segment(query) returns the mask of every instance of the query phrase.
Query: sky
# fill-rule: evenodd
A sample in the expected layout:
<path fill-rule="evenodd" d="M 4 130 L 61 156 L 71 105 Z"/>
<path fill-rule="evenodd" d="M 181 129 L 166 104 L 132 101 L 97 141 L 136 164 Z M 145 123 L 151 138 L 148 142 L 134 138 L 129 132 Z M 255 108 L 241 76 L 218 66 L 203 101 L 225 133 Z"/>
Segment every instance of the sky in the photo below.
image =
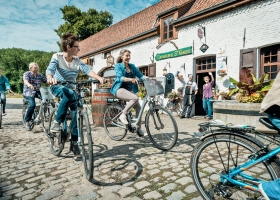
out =
<path fill-rule="evenodd" d="M 105 10 L 109 12 L 113 15 L 113 24 L 114 24 L 148 7 L 160 1 L 161 0 L 0 0 L 0 48 L 22 48 L 28 50 L 38 50 L 50 52 L 53 51 L 60 51 L 56 42 L 59 41 L 59 36 L 53 31 L 65 22 L 62 18 L 62 11 L 59 9 L 66 5 L 71 6 L 73 5 L 82 11 L 87 12 L 89 8 L 93 8 L 98 11 Z"/>

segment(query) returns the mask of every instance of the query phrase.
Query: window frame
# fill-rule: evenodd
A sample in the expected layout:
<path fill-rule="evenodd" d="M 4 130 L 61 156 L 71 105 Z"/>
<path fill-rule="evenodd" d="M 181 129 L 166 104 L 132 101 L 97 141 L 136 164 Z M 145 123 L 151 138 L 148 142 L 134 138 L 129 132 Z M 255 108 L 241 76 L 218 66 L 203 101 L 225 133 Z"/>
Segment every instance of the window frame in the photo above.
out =
<path fill-rule="evenodd" d="M 167 33 L 167 39 L 164 39 L 164 21 L 167 19 L 173 18 L 173 22 L 174 21 L 178 18 L 178 11 L 172 13 L 171 14 L 165 15 L 160 18 L 160 26 L 159 31 L 160 29 L 160 34 L 158 42 L 159 44 L 162 43 L 172 40 L 176 39 L 178 38 L 178 34 L 176 29 L 172 23 L 170 24 L 170 22 L 167 28 L 169 31 L 168 30 Z M 172 26 L 172 37 L 169 37 L 170 30 L 169 30 L 170 26 L 171 24 Z"/>
<path fill-rule="evenodd" d="M 267 79 L 272 80 L 274 80 L 275 79 L 277 74 L 279 73 L 280 69 L 280 44 L 276 45 L 273 45 L 268 47 L 262 48 L 260 53 L 261 63 L 261 70 L 260 68 L 261 74 L 265 72 L 265 67 L 270 67 L 270 69 L 274 66 L 276 66 L 276 74 L 274 78 L 272 79 L 271 78 L 272 71 L 266 72 L 269 74 L 269 78 Z M 276 55 L 276 62 L 271 62 L 273 56 L 274 58 Z M 273 50 L 276 49 L 276 53 L 275 54 L 271 54 L 272 50 Z M 269 55 L 265 55 L 265 53 L 268 51 L 270 51 Z M 266 59 L 269 58 L 270 62 L 267 62 L 266 64 Z M 274 70 L 273 72 L 275 72 Z"/>
<path fill-rule="evenodd" d="M 196 72 L 203 73 L 211 71 L 216 71 L 216 56 L 209 56 L 205 57 L 196 59 L 195 68 L 196 66 Z M 209 63 L 206 62 L 210 59 L 211 59 L 211 62 Z M 206 67 L 210 64 L 212 66 L 209 68 Z M 205 69 L 202 69 L 202 66 L 205 65 Z M 205 60 L 205 64 L 202 63 L 203 60 Z M 202 64 L 198 64 L 199 60 Z M 213 62 L 213 59 L 215 59 L 215 62 Z M 199 66 L 201 66 L 200 70 L 199 67 Z"/>

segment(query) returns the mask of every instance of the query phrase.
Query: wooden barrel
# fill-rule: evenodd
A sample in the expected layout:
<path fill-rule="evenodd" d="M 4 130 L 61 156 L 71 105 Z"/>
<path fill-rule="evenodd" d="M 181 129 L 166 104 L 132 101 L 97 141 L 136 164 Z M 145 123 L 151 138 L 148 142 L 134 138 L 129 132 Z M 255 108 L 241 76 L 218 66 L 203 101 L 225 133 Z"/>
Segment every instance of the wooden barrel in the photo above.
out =
<path fill-rule="evenodd" d="M 112 98 L 114 95 L 110 93 L 110 89 L 95 89 L 92 98 L 92 113 L 93 123 L 97 126 L 103 126 L 103 116 L 105 111 L 107 107 L 106 98 Z"/>

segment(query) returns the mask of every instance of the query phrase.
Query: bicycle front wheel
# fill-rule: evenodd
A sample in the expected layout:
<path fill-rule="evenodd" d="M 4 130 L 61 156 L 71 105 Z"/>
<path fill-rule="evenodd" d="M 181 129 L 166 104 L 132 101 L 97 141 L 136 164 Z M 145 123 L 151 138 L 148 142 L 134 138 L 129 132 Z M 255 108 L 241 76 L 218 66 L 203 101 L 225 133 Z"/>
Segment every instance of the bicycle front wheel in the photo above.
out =
<path fill-rule="evenodd" d="M 52 106 L 48 105 L 43 105 L 43 106 L 42 110 L 43 109 L 41 113 L 41 118 L 42 128 L 45 134 L 48 136 L 49 121 L 52 109 Z"/>
<path fill-rule="evenodd" d="M 152 108 L 154 109 L 150 109 L 146 115 L 145 122 L 147 132 L 151 141 L 158 149 L 165 150 L 169 150 L 174 147 L 177 141 L 178 137 L 178 129 L 177 124 L 174 118 L 170 112 L 166 109 L 160 106 L 156 106 Z"/>
<path fill-rule="evenodd" d="M 117 141 L 121 140 L 126 136 L 127 132 L 127 130 L 118 118 L 123 109 L 118 105 L 110 105 L 105 111 L 103 119 L 103 122 L 104 128 L 108 136 L 112 139 Z"/>
<path fill-rule="evenodd" d="M 90 126 L 89 119 L 87 114 L 86 109 L 82 111 L 81 110 L 80 119 L 80 132 L 81 140 L 79 145 L 80 145 L 81 150 L 82 154 L 82 158 L 84 166 L 85 173 L 87 180 L 91 180 L 93 177 L 93 144 Z"/>
<path fill-rule="evenodd" d="M 227 175 L 228 173 L 249 160 L 249 156 L 261 149 L 258 145 L 254 143 L 248 139 L 241 137 L 236 134 L 223 133 L 218 135 L 212 136 L 197 144 L 193 151 L 190 163 L 193 180 L 198 190 L 203 198 L 209 200 L 226 198 L 243 200 L 250 199 L 263 199 L 262 195 L 258 192 L 249 190 L 245 187 L 241 187 L 230 183 L 221 183 L 221 175 Z M 256 181 L 247 179 L 246 177 L 251 176 L 266 181 L 270 181 L 279 177 L 279 169 L 277 163 L 272 158 L 264 162 L 259 163 L 237 175 L 231 178 L 237 181 L 241 181 L 247 185 L 259 185 Z"/>
<path fill-rule="evenodd" d="M 2 128 L 2 118 L 3 114 L 2 116 L 3 112 L 3 105 L 4 104 L 0 103 L 0 128 Z"/>

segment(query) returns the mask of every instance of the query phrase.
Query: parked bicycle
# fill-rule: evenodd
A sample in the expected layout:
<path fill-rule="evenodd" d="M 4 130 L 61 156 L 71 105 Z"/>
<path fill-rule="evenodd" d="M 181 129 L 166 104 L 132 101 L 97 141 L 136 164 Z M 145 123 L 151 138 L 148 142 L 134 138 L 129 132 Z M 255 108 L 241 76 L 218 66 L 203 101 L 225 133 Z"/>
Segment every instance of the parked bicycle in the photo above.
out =
<path fill-rule="evenodd" d="M 103 119 L 103 124 L 106 132 L 111 139 L 116 140 L 122 140 L 126 135 L 128 131 L 132 133 L 136 133 L 140 128 L 138 124 L 142 117 L 144 109 L 147 104 L 149 108 L 145 116 L 145 126 L 149 137 L 152 143 L 158 148 L 162 150 L 169 150 L 174 147 L 177 141 L 178 137 L 178 129 L 177 124 L 174 118 L 170 112 L 165 108 L 157 104 L 153 96 L 159 95 L 163 93 L 163 86 L 158 84 L 163 84 L 163 80 L 160 81 L 160 77 L 155 79 L 145 79 L 144 84 L 147 93 L 143 100 L 140 112 L 138 118 L 134 119 L 131 111 L 128 112 L 127 117 L 128 121 L 128 125 L 124 125 L 119 119 L 119 117 L 122 113 L 125 106 L 125 102 L 117 98 L 107 98 L 108 107 L 105 111 Z"/>
<path fill-rule="evenodd" d="M 264 182 L 274 180 L 280 177 L 280 162 L 277 156 L 280 151 L 280 142 L 279 138 L 280 130 L 273 126 L 268 118 L 260 118 L 260 122 L 269 128 L 278 131 L 278 139 L 276 134 L 267 134 L 256 131 L 254 127 L 250 126 L 239 126 L 228 124 L 227 125 L 213 121 L 199 124 L 202 135 L 201 140 L 194 149 L 191 158 L 191 171 L 194 183 L 203 198 L 209 200 L 225 198 L 230 199 L 264 199 L 260 192 L 258 185 Z"/>
<path fill-rule="evenodd" d="M 93 81 L 73 82 L 67 81 L 58 83 L 58 84 L 67 86 L 69 84 L 76 85 L 76 89 L 73 90 L 76 96 L 76 100 L 71 104 L 76 104 L 77 108 L 74 112 L 68 109 L 66 119 L 63 123 L 62 130 L 58 133 L 52 132 L 50 131 L 51 125 L 54 120 L 57 113 L 57 108 L 53 109 L 50 115 L 49 125 L 48 130 L 48 137 L 51 151 L 54 156 L 59 156 L 64 148 L 65 142 L 69 141 L 73 128 L 74 121 L 78 122 L 77 123 L 78 140 L 78 144 L 82 154 L 82 158 L 86 177 L 89 181 L 93 176 L 93 144 L 91 132 L 91 129 L 87 112 L 87 109 L 83 108 L 82 99 L 84 97 L 84 93 L 82 89 L 82 85 L 88 83 L 98 83 L 98 81 L 94 80 Z M 72 144 L 70 141 L 70 146 L 69 153 L 72 148 Z"/>
<path fill-rule="evenodd" d="M 53 108 L 55 107 L 54 96 L 52 96 L 50 92 L 48 87 L 42 87 L 40 88 L 41 96 L 42 96 L 39 100 L 39 104 L 37 104 L 34 110 L 31 121 L 30 122 L 30 126 L 31 130 L 33 129 L 35 125 L 37 125 L 41 124 L 43 130 L 46 135 L 47 135 L 49 125 L 48 125 L 50 114 Z M 27 111 L 29 106 L 28 100 L 25 97 L 23 100 L 22 119 L 23 124 L 24 128 L 26 126 L 25 117 Z"/>

